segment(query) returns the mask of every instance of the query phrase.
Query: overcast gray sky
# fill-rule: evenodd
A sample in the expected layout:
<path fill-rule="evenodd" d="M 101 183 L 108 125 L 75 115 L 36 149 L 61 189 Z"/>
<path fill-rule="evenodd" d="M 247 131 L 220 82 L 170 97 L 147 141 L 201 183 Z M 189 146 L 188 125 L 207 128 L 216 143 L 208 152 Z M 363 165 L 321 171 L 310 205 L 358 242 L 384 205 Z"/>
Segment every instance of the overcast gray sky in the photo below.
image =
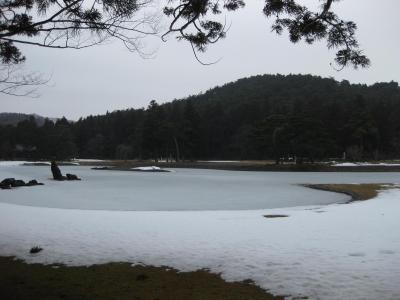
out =
<path fill-rule="evenodd" d="M 40 89 L 41 96 L 37 99 L 0 95 L 0 112 L 11 112 L 36 113 L 44 116 L 55 117 L 65 116 L 73 120 L 92 114 L 100 114 L 118 109 L 146 107 L 153 98 L 160 103 L 198 93 L 219 85 L 241 78 L 259 74 L 299 74 L 311 74 L 334 78 L 338 80 L 346 79 L 355 83 L 370 83 L 386 81 L 400 81 L 400 19 L 398 15 L 400 8 L 400 0 L 344 0 L 334 4 L 334 9 L 343 19 L 356 21 L 358 28 L 357 36 L 362 48 L 373 63 L 370 68 L 355 70 L 349 68 L 337 73 L 330 65 L 334 57 L 334 52 L 328 50 L 323 42 L 310 46 L 303 43 L 297 44 L 290 43 L 286 35 L 278 36 L 270 31 L 271 21 L 265 18 L 262 13 L 263 0 L 248 0 L 244 9 L 227 15 L 228 20 L 232 25 L 226 39 L 210 47 L 207 53 L 201 57 L 205 61 L 211 61 L 222 58 L 220 62 L 211 66 L 203 66 L 194 59 L 190 46 L 183 42 L 178 42 L 172 37 L 165 43 L 153 38 L 148 40 L 149 48 L 158 47 L 156 57 L 152 59 L 144 59 L 137 55 L 126 50 L 121 44 L 116 43 L 80 50 L 58 50 L 30 47 L 22 48 L 27 58 L 26 67 L 52 77 L 49 85 Z M 318 4 L 318 0 L 304 0 L 305 4 L 314 5 Z"/>

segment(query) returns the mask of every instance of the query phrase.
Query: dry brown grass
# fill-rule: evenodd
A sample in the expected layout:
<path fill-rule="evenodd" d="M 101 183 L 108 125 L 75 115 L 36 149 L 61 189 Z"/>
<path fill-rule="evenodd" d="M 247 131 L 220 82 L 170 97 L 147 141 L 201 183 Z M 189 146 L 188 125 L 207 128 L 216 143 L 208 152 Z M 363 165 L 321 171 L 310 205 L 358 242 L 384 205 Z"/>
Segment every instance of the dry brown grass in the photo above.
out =
<path fill-rule="evenodd" d="M 304 185 L 307 187 L 327 191 L 342 193 L 352 196 L 352 200 L 368 200 L 374 198 L 378 195 L 378 191 L 386 188 L 391 185 L 385 184 L 312 184 L 308 185 Z"/>

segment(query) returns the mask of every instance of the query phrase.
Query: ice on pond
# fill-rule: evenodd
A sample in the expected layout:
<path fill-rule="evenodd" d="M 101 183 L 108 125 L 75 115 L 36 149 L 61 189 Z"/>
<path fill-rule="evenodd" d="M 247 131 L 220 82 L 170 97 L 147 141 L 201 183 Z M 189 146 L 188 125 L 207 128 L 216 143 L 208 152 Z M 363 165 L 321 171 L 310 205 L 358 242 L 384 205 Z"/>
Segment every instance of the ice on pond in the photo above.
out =
<path fill-rule="evenodd" d="M 88 167 L 77 167 L 73 166 L 61 167 L 63 173 L 71 173 L 76 174 L 84 180 L 80 182 L 60 182 L 51 180 L 50 169 L 46 167 L 18 166 L 11 166 L 0 169 L 0 178 L 12 177 L 25 180 L 36 179 L 46 185 L 42 187 L 16 189 L 7 192 L 3 191 L 0 195 L 0 201 L 9 203 L 35 206 L 67 208 L 115 210 L 167 210 L 230 210 L 257 209 L 332 203 L 345 201 L 349 198 L 343 195 L 312 190 L 296 185 L 275 173 L 268 173 L 180 169 L 170 173 L 146 172 L 134 172 L 102 170 L 92 170 Z M 300 183 L 307 179 L 300 176 L 297 179 Z"/>
<path fill-rule="evenodd" d="M 339 194 L 313 190 L 297 185 L 303 183 L 379 182 L 391 182 L 400 177 L 399 173 L 313 173 L 249 172 L 191 169 L 176 169 L 171 173 L 114 171 L 106 170 L 92 170 L 88 167 L 78 166 L 61 166 L 62 172 L 76 174 L 84 180 L 80 182 L 60 182 L 51 180 L 50 168 L 43 166 L 19 166 L 12 165 L 0 167 L 0 178 L 12 177 L 25 180 L 35 179 L 46 184 L 41 187 L 15 189 L 8 191 L 0 191 L 0 201 L 16 204 L 46 207 L 87 209 L 152 211 L 157 210 L 244 210 L 330 204 L 349 200 L 348 196 Z"/>

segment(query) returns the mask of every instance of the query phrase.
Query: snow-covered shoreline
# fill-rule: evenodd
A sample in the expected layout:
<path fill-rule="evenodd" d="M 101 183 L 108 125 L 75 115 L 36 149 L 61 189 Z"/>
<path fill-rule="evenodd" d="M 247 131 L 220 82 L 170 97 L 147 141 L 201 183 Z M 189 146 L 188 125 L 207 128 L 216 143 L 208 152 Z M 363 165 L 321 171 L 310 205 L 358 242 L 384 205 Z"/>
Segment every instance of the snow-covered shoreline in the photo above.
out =
<path fill-rule="evenodd" d="M 4 167 L 21 166 L 49 166 L 52 164 L 48 161 L 0 161 L 0 167 Z M 77 166 L 81 165 L 79 163 L 75 161 L 73 162 L 66 161 L 62 161 L 58 163 L 60 164 L 58 165 L 64 165 L 62 166 L 68 165 L 73 166 Z"/>
<path fill-rule="evenodd" d="M 367 167 L 365 166 L 372 167 L 377 167 L 381 166 L 388 167 L 396 167 L 400 166 L 400 164 L 398 163 L 386 163 L 382 162 L 378 163 L 360 162 L 350 162 L 336 163 L 335 161 L 332 165 L 332 166 L 337 167 Z"/>
<path fill-rule="evenodd" d="M 153 212 L 72 210 L 31 207 L 0 203 L 0 256 L 15 256 L 31 262 L 50 263 L 64 263 L 68 265 L 83 265 L 116 261 L 125 261 L 159 266 L 165 265 L 185 271 L 207 268 L 222 275 L 225 280 L 241 280 L 250 278 L 257 284 L 273 293 L 297 296 L 307 296 L 312 299 L 398 299 L 400 295 L 400 233 L 398 224 L 400 219 L 400 189 L 381 191 L 376 199 L 344 205 L 335 205 L 247 211 L 215 211 Z M 37 255 L 29 255 L 28 248 L 38 244 L 45 250 Z M 289 218 L 265 219 L 263 214 L 288 214 Z"/>

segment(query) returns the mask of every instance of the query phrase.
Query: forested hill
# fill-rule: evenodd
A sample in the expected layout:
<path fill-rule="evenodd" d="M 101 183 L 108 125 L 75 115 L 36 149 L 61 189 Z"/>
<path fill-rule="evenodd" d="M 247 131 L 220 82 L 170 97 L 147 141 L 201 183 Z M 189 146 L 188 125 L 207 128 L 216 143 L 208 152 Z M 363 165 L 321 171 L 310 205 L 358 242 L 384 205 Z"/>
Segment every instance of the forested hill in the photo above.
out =
<path fill-rule="evenodd" d="M 396 82 L 379 83 L 369 86 L 307 75 L 263 75 L 243 79 L 210 90 L 202 94 L 160 105 L 153 100 L 146 109 L 133 109 L 84 118 L 73 124 L 64 119 L 55 122 L 47 121 L 40 128 L 28 120 L 20 123 L 17 127 L 1 127 L 1 158 L 21 156 L 36 158 L 59 158 L 78 157 L 127 159 L 132 158 L 163 158 L 170 157 L 188 160 L 195 159 L 275 159 L 281 157 L 294 156 L 312 160 L 342 157 L 345 152 L 348 159 L 378 159 L 399 157 L 400 151 L 400 88 Z M 15 151 L 16 144 L 26 146 L 30 151 Z"/>
<path fill-rule="evenodd" d="M 0 113 L 0 125 L 16 125 L 20 122 L 26 120 L 30 118 L 34 118 L 36 122 L 39 126 L 43 125 L 45 118 L 41 116 L 34 114 L 13 113 L 9 113 L 4 112 Z"/>

